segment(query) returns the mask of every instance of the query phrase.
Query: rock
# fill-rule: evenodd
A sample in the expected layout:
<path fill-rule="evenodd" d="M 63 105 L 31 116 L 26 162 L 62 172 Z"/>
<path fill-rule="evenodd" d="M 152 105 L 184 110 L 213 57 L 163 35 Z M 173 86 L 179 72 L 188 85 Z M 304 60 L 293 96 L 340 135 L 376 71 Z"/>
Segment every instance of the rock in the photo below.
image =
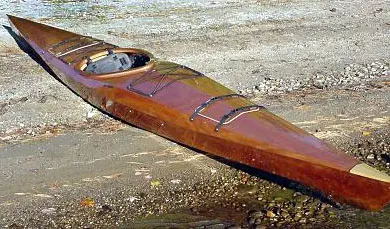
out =
<path fill-rule="evenodd" d="M 239 226 L 229 226 L 231 227 L 227 227 L 227 229 L 240 229 L 243 227 Z"/>
<path fill-rule="evenodd" d="M 240 184 L 237 188 L 238 195 L 242 195 L 242 196 L 246 195 L 250 194 L 249 195 L 255 194 L 259 191 L 258 190 L 257 186 L 248 185 L 244 184 Z"/>
<path fill-rule="evenodd" d="M 86 114 L 86 119 L 90 119 L 95 117 L 101 113 L 97 110 L 98 109 L 93 108 L 92 109 L 87 111 Z"/>
<path fill-rule="evenodd" d="M 274 211 L 268 210 L 266 214 L 267 217 L 269 218 L 273 218 L 277 215 L 273 212 Z"/>
<path fill-rule="evenodd" d="M 306 218 L 301 218 L 298 222 L 302 224 L 305 224 L 307 222 Z"/>
<path fill-rule="evenodd" d="M 377 13 L 379 13 L 383 11 L 383 8 L 379 8 L 374 11 Z"/>
<path fill-rule="evenodd" d="M 314 86 L 319 89 L 323 89 L 324 87 L 324 80 L 316 80 L 315 82 L 314 80 L 313 86 Z"/>
<path fill-rule="evenodd" d="M 283 211 L 281 214 L 281 216 L 285 219 L 287 219 L 290 215 L 287 211 Z"/>
<path fill-rule="evenodd" d="M 108 212 L 112 211 L 112 208 L 108 205 L 102 205 L 102 207 L 101 207 L 103 211 L 108 211 Z"/>
<path fill-rule="evenodd" d="M 56 213 L 56 209 L 54 208 L 46 208 L 41 210 L 42 213 L 47 215 L 51 215 Z"/>
<path fill-rule="evenodd" d="M 302 214 L 299 212 L 298 211 L 294 217 L 294 220 L 297 221 L 298 221 L 302 218 Z"/>
<path fill-rule="evenodd" d="M 174 184 L 178 184 L 182 181 L 179 179 L 174 179 L 170 181 L 170 182 Z"/>

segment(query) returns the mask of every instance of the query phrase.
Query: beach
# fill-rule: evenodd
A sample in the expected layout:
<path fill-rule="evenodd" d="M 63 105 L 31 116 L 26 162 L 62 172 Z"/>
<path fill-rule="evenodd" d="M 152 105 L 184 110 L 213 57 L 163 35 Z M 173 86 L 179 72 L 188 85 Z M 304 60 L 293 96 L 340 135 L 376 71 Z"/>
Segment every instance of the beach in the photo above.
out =
<path fill-rule="evenodd" d="M 173 0 L 162 3 L 155 1 L 48 1 L 26 0 L 8 2 L 0 7 L 0 85 L 0 228 L 78 228 L 103 228 L 107 227 L 142 228 L 164 227 L 183 228 L 258 228 L 297 227 L 386 228 L 390 222 L 390 206 L 378 212 L 368 212 L 334 202 L 329 198 L 294 182 L 267 176 L 260 171 L 197 152 L 148 132 L 129 125 L 100 112 L 68 89 L 19 48 L 7 30 L 8 22 L 5 14 L 15 15 L 82 34 L 92 36 L 123 47 L 133 47 L 147 50 L 159 59 L 176 62 L 197 70 L 240 93 L 306 131 L 390 175 L 390 4 L 382 1 L 254 1 L 181 1 Z"/>

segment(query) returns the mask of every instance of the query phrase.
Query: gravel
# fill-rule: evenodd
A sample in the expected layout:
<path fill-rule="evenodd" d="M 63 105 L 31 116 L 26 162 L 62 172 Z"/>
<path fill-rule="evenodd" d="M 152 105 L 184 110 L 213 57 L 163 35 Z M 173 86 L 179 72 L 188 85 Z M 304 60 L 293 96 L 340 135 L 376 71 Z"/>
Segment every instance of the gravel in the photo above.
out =
<path fill-rule="evenodd" d="M 133 196 L 127 190 L 113 188 L 109 194 L 91 190 L 88 199 L 71 200 L 62 202 L 60 196 L 38 200 L 41 206 L 48 206 L 43 208 L 28 207 L 21 215 L 1 215 L 5 227 L 17 227 L 21 226 L 30 228 L 39 227 L 56 227 L 63 228 L 86 227 L 108 227 L 122 225 L 148 225 L 144 217 L 160 215 L 160 222 L 169 225 L 169 219 L 176 219 L 175 223 L 180 223 L 184 213 L 193 218 L 198 224 L 207 222 L 211 225 L 250 227 L 261 225 L 275 226 L 312 225 L 319 222 L 327 221 L 334 216 L 331 205 L 325 204 L 314 198 L 287 189 L 274 183 L 267 181 L 237 170 L 228 168 L 222 175 L 212 180 L 203 181 L 192 184 L 184 184 L 176 189 L 168 188 L 163 185 L 144 192 L 140 192 Z M 214 219 L 209 219 L 212 214 Z"/>
<path fill-rule="evenodd" d="M 354 144 L 346 149 L 347 152 L 362 161 L 381 170 L 390 174 L 390 133 L 383 130 L 379 131 L 376 131 L 368 136 L 362 136 L 360 139 L 356 140 Z"/>
<path fill-rule="evenodd" d="M 389 79 L 390 75 L 390 62 L 383 63 L 379 62 L 375 62 L 363 65 L 359 64 L 351 64 L 344 68 L 344 71 L 332 73 L 333 74 L 317 73 L 311 77 L 295 79 L 291 78 L 284 79 L 282 78 L 275 78 L 267 77 L 255 85 L 239 91 L 240 93 L 253 96 L 265 94 L 278 94 L 302 90 L 317 89 L 322 89 L 326 90 L 335 89 L 358 90 L 364 90 L 372 86 L 372 82 Z M 251 74 L 257 74 L 256 71 Z"/>
<path fill-rule="evenodd" d="M 390 216 L 388 209 L 378 213 L 363 212 L 353 208 L 332 203 L 301 186 L 290 182 L 281 185 L 266 180 L 246 168 L 230 168 L 228 164 L 223 170 L 212 170 L 213 177 L 204 176 L 200 174 L 187 174 L 190 180 L 166 178 L 157 182 L 152 178 L 150 188 L 141 188 L 145 191 L 135 192 L 117 184 L 105 186 L 80 187 L 81 192 L 74 190 L 70 197 L 68 192 L 61 193 L 55 192 L 47 194 L 35 195 L 33 199 L 18 206 L 14 206 L 14 210 L 0 213 L 0 227 L 57 227 L 61 228 L 130 226 L 149 227 L 158 220 L 160 226 L 178 225 L 184 227 L 190 227 L 188 223 L 183 221 L 184 214 L 188 222 L 193 222 L 192 227 L 205 225 L 224 228 L 236 226 L 244 228 L 269 227 L 279 228 L 284 227 L 335 227 L 343 224 L 348 213 L 348 226 L 353 227 L 367 225 L 375 227 L 388 223 L 386 218 L 368 223 L 359 221 L 373 216 Z M 388 160 L 390 145 L 388 127 L 377 131 L 365 131 L 360 133 L 360 137 L 354 140 L 349 140 L 347 145 L 335 145 L 339 148 L 367 163 L 389 174 Z M 110 123 L 104 122 L 96 122 L 96 131 L 104 131 L 104 128 L 112 128 L 116 121 Z M 84 128 L 89 128 L 92 123 L 86 124 Z M 18 216 L 13 212 L 21 212 Z M 83 192 L 85 196 L 79 195 Z"/>

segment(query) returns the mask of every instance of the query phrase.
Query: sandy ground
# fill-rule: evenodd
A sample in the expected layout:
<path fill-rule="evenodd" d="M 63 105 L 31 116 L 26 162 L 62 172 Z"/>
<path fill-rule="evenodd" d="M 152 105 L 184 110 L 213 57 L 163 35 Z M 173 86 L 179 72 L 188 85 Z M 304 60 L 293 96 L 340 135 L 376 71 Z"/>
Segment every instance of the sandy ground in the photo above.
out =
<path fill-rule="evenodd" d="M 53 78 L 27 55 L 18 48 L 4 28 L 0 30 L 0 227 L 12 226 L 45 227 L 101 227 L 105 225 L 144 227 L 163 225 L 207 226 L 219 228 L 235 225 L 248 226 L 250 212 L 263 207 L 260 203 L 255 206 L 249 203 L 264 197 L 267 204 L 275 198 L 275 193 L 289 193 L 292 189 L 285 188 L 252 172 L 238 168 L 190 150 L 164 139 L 107 117 L 94 109 Z M 390 5 L 388 1 L 212 1 L 170 1 L 166 3 L 122 1 L 77 2 L 67 1 L 11 1 L 0 7 L 0 23 L 7 25 L 5 13 L 34 18 L 39 21 L 103 39 L 122 46 L 130 46 L 147 49 L 157 57 L 187 65 L 238 91 L 246 91 L 269 77 L 279 79 L 309 79 L 319 74 L 339 77 L 350 64 L 390 63 Z M 358 90 L 344 90 L 335 85 L 327 90 L 312 88 L 279 94 L 265 93 L 252 94 L 251 99 L 291 122 L 344 150 L 361 139 L 373 136 L 380 140 L 384 138 L 380 133 L 388 131 L 390 122 L 390 86 L 388 74 L 368 81 Z M 389 223 L 389 208 L 373 214 L 349 208 L 341 210 L 327 204 L 327 209 L 337 216 L 315 217 L 311 225 L 328 220 L 339 223 L 348 219 L 352 227 L 385 226 Z M 256 197 L 236 198 L 234 193 L 246 182 L 248 176 L 250 186 L 261 190 L 267 186 L 267 195 L 259 193 Z M 374 165 L 389 174 L 389 163 L 384 159 Z M 222 205 L 211 212 L 205 211 L 216 200 Z M 232 203 L 232 211 L 221 211 L 224 202 Z M 321 200 L 307 194 L 314 204 L 322 204 Z M 161 214 L 168 217 L 156 219 L 143 218 Z M 277 226 L 273 220 L 263 222 L 264 226 Z M 216 190 L 221 195 L 209 195 L 207 190 Z M 362 159 L 369 162 L 368 153 Z M 195 205 L 198 210 L 188 213 Z M 165 214 L 174 212 L 175 218 Z M 300 224 L 309 223 L 298 220 Z"/>

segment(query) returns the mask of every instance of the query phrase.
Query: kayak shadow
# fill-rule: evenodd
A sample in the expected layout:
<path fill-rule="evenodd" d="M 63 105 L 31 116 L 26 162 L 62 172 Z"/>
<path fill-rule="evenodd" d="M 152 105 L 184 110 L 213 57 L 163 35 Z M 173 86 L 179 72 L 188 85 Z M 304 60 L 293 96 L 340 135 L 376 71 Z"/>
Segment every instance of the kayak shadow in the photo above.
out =
<path fill-rule="evenodd" d="M 319 199 L 323 202 L 331 205 L 334 207 L 340 208 L 339 204 L 321 192 L 308 187 L 283 177 L 276 175 L 238 163 L 234 162 L 228 160 L 188 146 L 182 144 L 176 141 L 176 143 L 186 148 L 188 148 L 198 153 L 203 154 L 215 160 L 225 164 L 236 169 L 243 171 L 251 175 L 259 178 L 265 180 L 275 183 L 283 187 L 289 188 L 306 195 Z M 35 61 L 46 71 L 74 93 L 78 96 L 78 94 L 60 80 L 59 78 L 43 60 L 35 51 L 26 41 L 23 37 L 21 37 L 13 31 L 11 27 L 4 25 L 3 26 L 14 39 L 21 50 L 27 54 Z M 83 99 L 83 100 L 103 113 L 114 119 L 131 126 L 140 129 L 142 129 L 115 117 L 92 104 L 88 100 Z M 171 141 L 173 140 L 167 139 Z"/>
<path fill-rule="evenodd" d="M 205 155 L 210 158 L 215 160 L 228 166 L 244 172 L 252 176 L 254 176 L 260 179 L 275 183 L 285 188 L 294 190 L 295 192 L 299 192 L 305 195 L 318 199 L 324 203 L 329 204 L 333 207 L 339 209 L 344 207 L 339 203 L 332 199 L 332 197 L 326 195 L 322 192 L 299 183 L 283 177 L 258 169 L 236 162 L 234 162 L 218 156 L 209 154 L 209 153 L 184 145 L 180 143 L 176 143 L 190 149 L 194 151 Z"/>

